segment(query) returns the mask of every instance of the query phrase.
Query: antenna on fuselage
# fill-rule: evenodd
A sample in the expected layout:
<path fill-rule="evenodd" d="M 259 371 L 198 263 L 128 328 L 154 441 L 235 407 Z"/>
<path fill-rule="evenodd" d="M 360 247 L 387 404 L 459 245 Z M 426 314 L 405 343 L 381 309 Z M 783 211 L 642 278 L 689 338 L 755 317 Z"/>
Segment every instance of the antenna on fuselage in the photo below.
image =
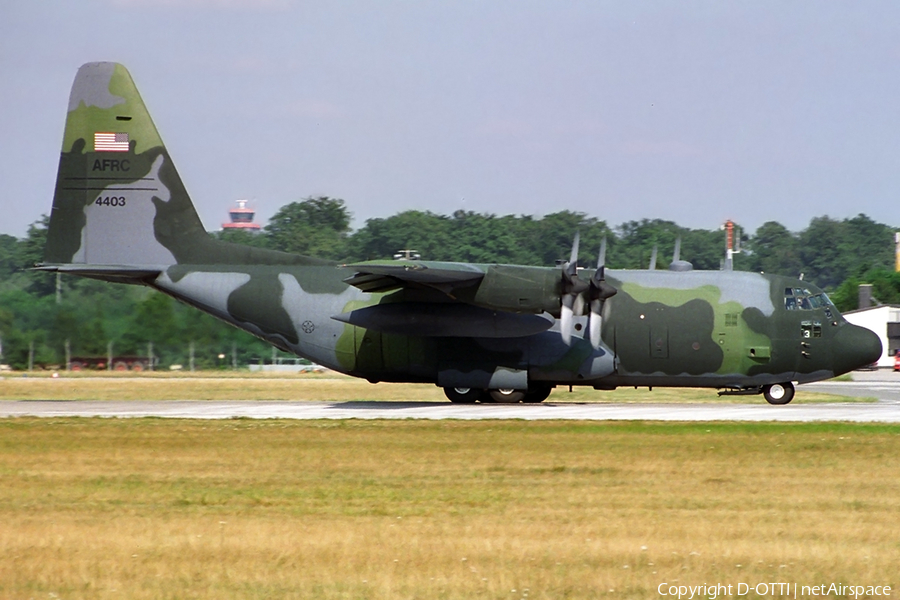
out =
<path fill-rule="evenodd" d="M 421 255 L 418 251 L 411 249 L 403 249 L 396 252 L 392 257 L 396 260 L 403 260 L 412 261 L 421 259 Z"/>

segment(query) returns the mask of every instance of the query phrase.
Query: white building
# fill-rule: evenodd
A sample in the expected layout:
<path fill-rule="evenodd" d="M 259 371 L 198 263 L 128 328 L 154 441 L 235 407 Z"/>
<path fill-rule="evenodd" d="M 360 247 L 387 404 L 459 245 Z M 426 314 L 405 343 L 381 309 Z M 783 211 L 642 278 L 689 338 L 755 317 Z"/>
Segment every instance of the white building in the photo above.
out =
<path fill-rule="evenodd" d="M 881 367 L 894 367 L 894 356 L 900 348 L 900 306 L 894 305 L 882 305 L 864 308 L 844 313 L 846 320 L 852 324 L 867 328 L 877 334 L 882 342 L 883 353 L 877 364 Z"/>

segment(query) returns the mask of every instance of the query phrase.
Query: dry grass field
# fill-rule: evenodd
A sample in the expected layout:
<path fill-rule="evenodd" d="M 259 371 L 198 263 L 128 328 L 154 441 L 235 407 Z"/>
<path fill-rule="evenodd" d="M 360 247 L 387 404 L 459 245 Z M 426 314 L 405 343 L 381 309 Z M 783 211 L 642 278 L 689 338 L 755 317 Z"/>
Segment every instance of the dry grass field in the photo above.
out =
<path fill-rule="evenodd" d="M 393 401 L 447 401 L 441 389 L 433 385 L 380 383 L 376 384 L 334 373 L 322 374 L 272 374 L 218 371 L 203 373 L 144 373 L 138 376 L 118 373 L 61 373 L 59 378 L 52 378 L 49 373 L 9 374 L 0 377 L 0 400 L 222 400 Z M 555 389 L 547 402 L 619 402 L 766 403 L 761 396 L 734 396 L 718 397 L 714 389 L 642 389 L 622 388 L 612 391 L 598 391 L 588 387 L 575 387 L 571 393 L 564 386 Z M 800 388 L 793 403 L 843 402 L 865 402 L 874 400 L 808 392 Z"/>
<path fill-rule="evenodd" d="M 0 598 L 80 599 L 135 598 L 519 599 L 656 598 L 659 584 L 767 582 L 900 585 L 900 426 L 835 424 L 734 424 L 400 421 L 188 421 L 153 419 L 29 419 L 0 419 Z"/>

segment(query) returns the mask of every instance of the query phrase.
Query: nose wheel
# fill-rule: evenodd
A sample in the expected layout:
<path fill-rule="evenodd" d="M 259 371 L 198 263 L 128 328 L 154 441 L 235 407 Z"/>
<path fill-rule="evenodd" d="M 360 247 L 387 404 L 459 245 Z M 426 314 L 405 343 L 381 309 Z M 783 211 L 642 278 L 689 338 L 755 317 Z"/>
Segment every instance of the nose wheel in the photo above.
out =
<path fill-rule="evenodd" d="M 764 397 L 769 404 L 776 405 L 785 405 L 791 402 L 794 396 L 795 388 L 791 382 L 767 385 L 763 387 L 763 392 Z"/>

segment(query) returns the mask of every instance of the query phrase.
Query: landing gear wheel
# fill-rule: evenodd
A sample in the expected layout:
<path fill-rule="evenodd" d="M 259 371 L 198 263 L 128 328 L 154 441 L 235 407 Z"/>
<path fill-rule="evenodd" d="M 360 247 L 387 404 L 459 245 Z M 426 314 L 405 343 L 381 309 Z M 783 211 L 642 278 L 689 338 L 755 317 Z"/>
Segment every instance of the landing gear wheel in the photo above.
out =
<path fill-rule="evenodd" d="M 448 399 L 453 403 L 474 403 L 481 398 L 484 392 L 480 389 L 459 387 L 445 387 L 443 390 Z"/>
<path fill-rule="evenodd" d="M 496 403 L 516 403 L 520 402 L 525 398 L 526 394 L 525 390 L 507 389 L 497 389 L 495 390 L 490 390 L 488 393 L 490 400 Z"/>
<path fill-rule="evenodd" d="M 548 398 L 553 388 L 549 386 L 536 386 L 528 389 L 522 402 L 529 403 L 540 403 Z"/>
<path fill-rule="evenodd" d="M 763 391 L 763 395 L 768 403 L 774 405 L 785 405 L 791 402 L 794 396 L 795 390 L 794 385 L 787 381 L 787 383 L 775 384 L 764 386 Z"/>

